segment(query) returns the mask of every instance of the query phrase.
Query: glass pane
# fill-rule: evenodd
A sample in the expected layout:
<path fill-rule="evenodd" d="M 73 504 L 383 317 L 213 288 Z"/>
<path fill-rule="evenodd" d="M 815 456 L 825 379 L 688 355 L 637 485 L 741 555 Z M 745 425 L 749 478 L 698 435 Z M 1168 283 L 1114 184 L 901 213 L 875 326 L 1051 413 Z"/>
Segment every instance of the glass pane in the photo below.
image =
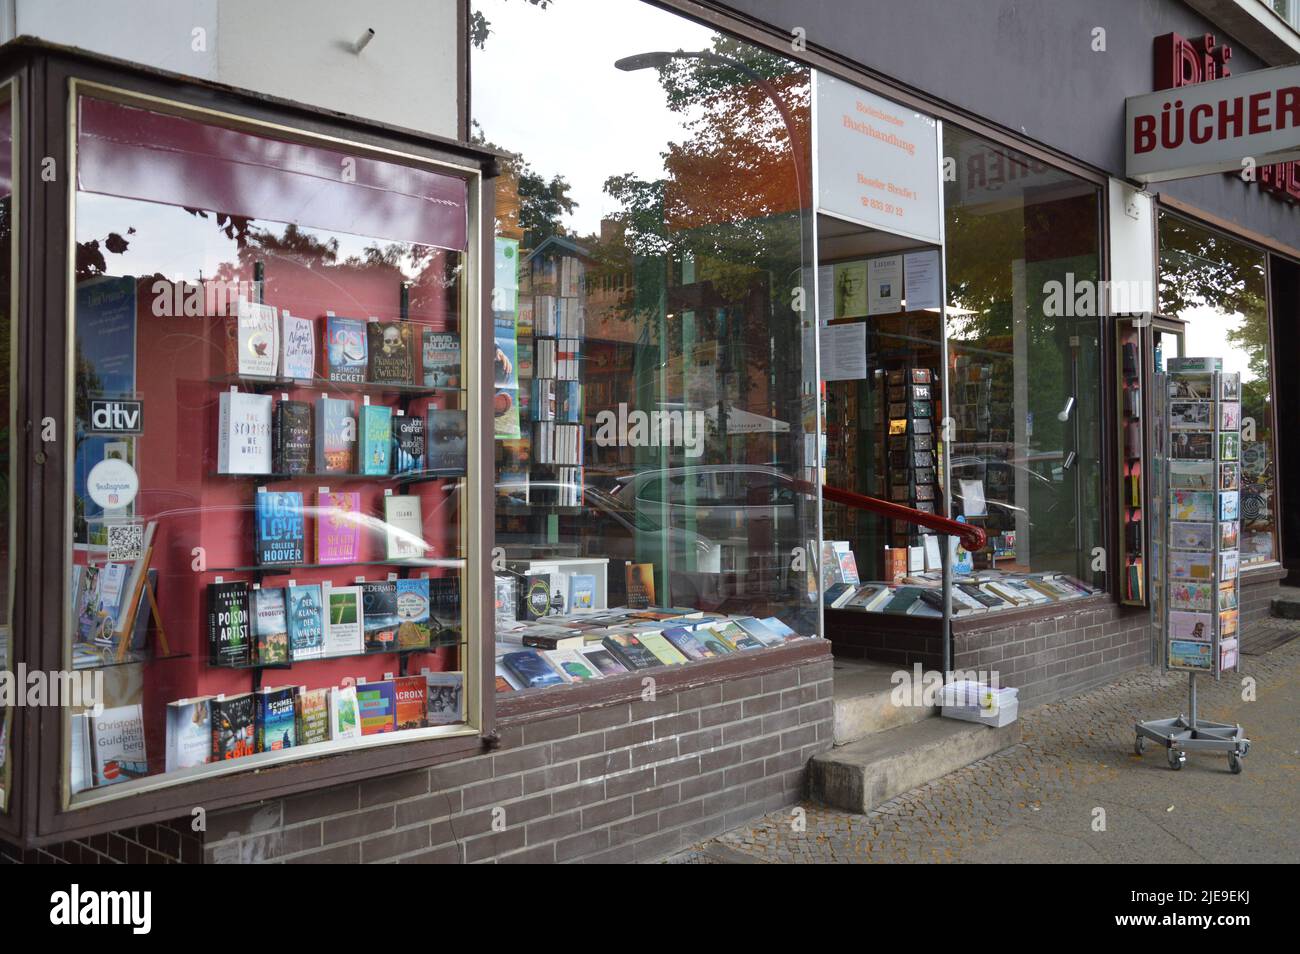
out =
<path fill-rule="evenodd" d="M 1159 225 L 1160 251 L 1160 313 L 1187 321 L 1183 351 L 1189 357 L 1222 357 L 1224 371 L 1242 375 L 1242 481 L 1240 547 L 1243 567 L 1276 560 L 1276 476 L 1273 455 L 1273 411 L 1265 254 L 1259 249 L 1167 213 L 1161 213 Z"/>
<path fill-rule="evenodd" d="M 13 356 L 17 344 L 14 333 L 15 316 L 12 312 L 14 293 L 11 273 L 15 224 L 13 214 L 14 173 L 17 158 L 14 154 L 12 86 L 7 83 L 0 87 L 0 547 L 4 550 L 0 554 L 0 672 L 11 671 L 14 661 L 13 634 L 11 624 L 13 608 L 13 564 L 11 558 L 15 545 L 14 532 L 11 519 L 16 479 L 11 444 L 14 422 L 14 406 L 11 392 L 14 369 Z M 0 810 L 7 810 L 13 764 L 11 736 L 13 713 L 0 700 Z"/>
<path fill-rule="evenodd" d="M 503 690 L 579 680 L 609 672 L 780 643 L 785 635 L 816 635 L 816 614 L 799 557 L 816 537 L 816 495 L 808 493 L 816 424 L 814 365 L 792 294 L 812 262 L 807 234 L 809 75 L 791 62 L 642 3 L 530 5 L 496 0 L 475 5 L 483 27 L 473 53 L 473 120 L 482 139 L 518 154 L 498 192 L 497 544 L 505 548 L 509 570 L 498 575 L 498 687 Z M 557 650 L 538 656 L 521 641 L 539 625 Z M 626 637 L 638 634 L 653 652 L 637 654 Z M 539 49 L 562 49 L 565 57 L 536 57 Z"/>
<path fill-rule="evenodd" d="M 1099 300 L 1100 250 L 1098 187 L 948 124 L 944 129 L 945 155 L 957 158 L 957 176 L 945 185 L 949 356 L 949 413 L 952 425 L 952 493 L 954 512 L 987 527 L 991 546 L 974 557 L 975 567 L 1021 572 L 1059 572 L 1093 586 L 1105 586 L 1104 570 L 1093 570 L 1094 548 L 1102 546 L 1101 389 Z"/>
<path fill-rule="evenodd" d="M 103 673 L 103 712 L 69 714 L 68 783 L 71 793 L 168 776 L 182 778 L 364 744 L 388 732 L 463 723 L 467 716 L 462 588 L 467 556 L 461 508 L 466 477 L 466 380 L 460 368 L 468 191 L 463 178 L 359 157 L 349 178 L 345 154 L 86 98 L 80 107 L 75 308 L 75 449 L 68 655 L 73 667 Z M 412 201 L 438 209 L 421 220 Z"/>

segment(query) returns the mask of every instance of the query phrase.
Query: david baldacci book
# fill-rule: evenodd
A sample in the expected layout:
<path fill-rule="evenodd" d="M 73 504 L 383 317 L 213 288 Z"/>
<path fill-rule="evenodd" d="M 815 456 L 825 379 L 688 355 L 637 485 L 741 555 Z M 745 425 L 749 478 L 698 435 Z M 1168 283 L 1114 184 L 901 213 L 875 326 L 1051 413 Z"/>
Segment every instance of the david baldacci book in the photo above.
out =
<path fill-rule="evenodd" d="M 362 736 L 391 732 L 396 730 L 396 700 L 394 683 L 390 680 L 383 680 L 375 682 L 358 684 L 355 688 Z"/>
<path fill-rule="evenodd" d="M 289 663 L 289 645 L 286 600 L 286 590 L 282 588 L 259 588 L 252 591 L 253 608 L 256 643 L 255 660 L 258 665 L 280 665 Z"/>
<path fill-rule="evenodd" d="M 427 684 L 424 675 L 396 677 L 392 681 L 394 689 L 396 720 L 396 728 L 400 730 L 405 729 L 420 728 L 426 726 Z"/>
<path fill-rule="evenodd" d="M 358 698 L 355 685 L 344 687 L 334 687 L 329 690 L 329 723 L 331 740 L 360 738 L 361 731 Z"/>
<path fill-rule="evenodd" d="M 141 704 L 104 709 L 98 716 L 88 712 L 93 779 L 96 786 L 104 786 L 148 775 L 148 766 Z"/>
<path fill-rule="evenodd" d="M 369 379 L 372 383 L 405 385 L 414 383 L 413 370 L 412 338 L 413 326 L 407 321 L 389 322 L 371 321 L 366 324 L 368 336 Z"/>
<path fill-rule="evenodd" d="M 223 391 L 219 397 L 218 445 L 217 471 L 224 474 L 269 474 L 273 463 L 272 444 L 272 420 L 273 412 L 271 396 L 235 391 Z"/>
<path fill-rule="evenodd" d="M 397 611 L 397 580 L 392 580 L 366 581 L 361 586 L 365 652 L 391 652 L 397 648 L 397 631 L 400 622 Z"/>
<path fill-rule="evenodd" d="M 300 686 L 295 701 L 297 720 L 297 740 L 299 745 L 307 745 L 330 740 L 329 688 L 323 688 L 308 690 Z"/>
<path fill-rule="evenodd" d="M 290 652 L 294 661 L 324 658 L 324 620 L 322 606 L 322 593 L 320 584 L 292 585 L 286 588 L 288 608 L 288 630 L 290 641 Z"/>
<path fill-rule="evenodd" d="M 256 377 L 272 377 L 276 376 L 279 353 L 279 315 L 273 306 L 252 302 L 240 297 L 237 304 L 237 315 L 230 323 L 227 353 L 227 372 L 232 375 Z"/>
<path fill-rule="evenodd" d="M 281 348 L 280 377 L 305 381 L 312 381 L 315 377 L 315 325 L 313 319 L 294 317 L 286 309 L 281 318 Z"/>
<path fill-rule="evenodd" d="M 353 401 L 322 397 L 316 402 L 314 443 L 315 447 L 315 465 L 317 473 L 354 473 L 356 469 L 357 443 L 357 425 Z"/>
<path fill-rule="evenodd" d="M 426 443 L 425 418 L 418 415 L 396 415 L 392 421 L 393 444 L 393 473 L 402 474 L 419 472 L 424 468 Z"/>
<path fill-rule="evenodd" d="M 461 353 L 459 336 L 453 333 L 439 332 L 423 329 L 422 365 L 424 386 L 443 388 L 459 388 L 461 376 Z"/>
<path fill-rule="evenodd" d="M 444 646 L 459 646 L 461 634 L 461 597 L 460 580 L 458 576 L 429 579 L 430 608 L 432 639 L 435 645 Z"/>
<path fill-rule="evenodd" d="M 359 560 L 361 536 L 361 523 L 360 516 L 361 498 L 359 492 L 319 492 L 318 497 L 318 510 L 316 520 L 316 542 L 317 562 L 323 564 L 346 564 L 355 563 Z"/>
<path fill-rule="evenodd" d="M 281 400 L 276 402 L 274 413 L 274 434 L 273 465 L 276 474 L 297 474 L 308 473 L 314 465 L 313 418 L 311 404 L 301 401 Z"/>
<path fill-rule="evenodd" d="M 255 535 L 256 561 L 259 566 L 292 565 L 305 562 L 305 528 L 302 493 L 295 491 L 259 491 L 255 496 Z"/>
<path fill-rule="evenodd" d="M 208 623 L 209 661 L 211 665 L 230 667 L 242 667 L 252 664 L 252 638 L 249 583 L 242 581 L 208 584 Z"/>
<path fill-rule="evenodd" d="M 326 379 L 330 381 L 359 384 L 365 383 L 368 369 L 368 354 L 366 321 L 338 316 L 327 316 L 325 322 L 325 339 Z"/>
<path fill-rule="evenodd" d="M 211 762 L 212 752 L 211 723 L 209 707 L 210 697 L 175 700 L 168 704 L 166 712 L 166 752 L 165 771 L 172 772 Z"/>
<path fill-rule="evenodd" d="M 396 581 L 397 650 L 428 649 L 431 642 L 429 579 L 400 579 Z"/>
<path fill-rule="evenodd" d="M 255 693 L 256 705 L 256 726 L 257 752 L 276 751 L 297 746 L 297 719 L 295 698 L 297 689 L 293 686 L 276 688 L 266 687 Z"/>
<path fill-rule="evenodd" d="M 463 672 L 427 672 L 423 675 L 426 682 L 426 724 L 431 725 L 451 724 L 462 721 Z"/>
<path fill-rule="evenodd" d="M 466 411 L 429 408 L 428 412 L 427 429 L 427 469 L 450 475 L 465 475 L 467 463 L 467 420 Z"/>
<path fill-rule="evenodd" d="M 361 654 L 364 649 L 361 596 L 361 588 L 357 586 L 336 587 L 329 584 L 322 584 L 322 595 L 326 615 L 325 624 L 325 657 L 331 657 Z"/>
<path fill-rule="evenodd" d="M 233 696 L 218 696 L 210 701 L 212 740 L 212 761 L 222 761 L 251 755 L 256 753 L 255 704 L 252 692 Z"/>
<path fill-rule="evenodd" d="M 392 409 L 383 405 L 364 404 L 360 409 L 358 447 L 361 474 L 370 475 L 386 475 L 390 473 L 393 435 L 392 420 Z"/>
<path fill-rule="evenodd" d="M 423 558 L 429 548 L 423 539 L 422 502 L 420 497 L 413 495 L 386 495 L 384 499 L 386 546 L 386 559 L 398 561 Z"/>

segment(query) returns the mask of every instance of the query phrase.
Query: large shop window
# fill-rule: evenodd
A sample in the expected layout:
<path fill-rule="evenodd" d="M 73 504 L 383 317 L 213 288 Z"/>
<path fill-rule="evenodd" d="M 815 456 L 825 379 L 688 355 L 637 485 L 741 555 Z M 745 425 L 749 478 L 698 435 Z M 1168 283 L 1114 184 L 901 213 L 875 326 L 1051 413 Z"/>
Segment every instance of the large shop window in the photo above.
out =
<path fill-rule="evenodd" d="M 1105 560 L 1097 558 L 1103 543 L 1103 497 L 1100 338 L 1100 189 L 1096 186 L 949 124 L 944 127 L 944 155 L 956 159 L 956 175 L 944 185 L 948 306 L 948 385 L 953 513 L 987 528 L 991 546 L 973 557 L 972 571 L 1063 574 L 1088 587 L 1105 587 Z"/>
<path fill-rule="evenodd" d="M 77 100 L 72 473 L 69 539 L 67 665 L 102 677 L 101 709 L 72 708 L 66 715 L 65 780 L 72 805 L 143 787 L 395 741 L 474 731 L 479 704 L 462 598 L 468 570 L 463 488 L 477 476 L 466 454 L 466 416 L 475 340 L 466 312 L 469 193 L 463 171 L 383 160 L 339 144 L 309 144 L 84 95 Z"/>
<path fill-rule="evenodd" d="M 12 619 L 15 535 L 12 518 L 16 489 L 11 440 L 14 430 L 13 378 L 15 365 L 14 355 L 17 344 L 15 328 L 15 299 L 12 270 L 15 235 L 14 208 L 15 163 L 13 86 L 12 82 L 0 86 L 0 552 L 0 673 L 11 673 L 14 655 Z M 11 738 L 13 711 L 0 700 L 0 811 L 7 811 L 13 763 Z"/>
<path fill-rule="evenodd" d="M 1262 250 L 1163 211 L 1159 219 L 1161 314 L 1186 321 L 1184 352 L 1192 356 L 1222 357 L 1224 372 L 1240 374 L 1242 389 L 1242 484 L 1240 546 L 1242 567 L 1277 561 L 1276 524 L 1276 478 L 1273 454 L 1273 410 L 1267 289 L 1266 256 Z"/>
<path fill-rule="evenodd" d="M 496 328 L 496 543 L 506 557 L 495 576 L 498 691 L 509 692 L 619 677 L 630 680 L 677 665 L 707 665 L 710 657 L 762 652 L 816 632 L 816 579 L 807 573 L 816 536 L 816 497 L 808 493 L 816 426 L 815 375 L 793 296 L 812 255 L 805 238 L 810 101 L 809 74 L 795 64 L 637 1 L 598 4 L 476 4 L 472 86 L 474 130 L 487 142 L 515 154 L 497 195 Z"/>

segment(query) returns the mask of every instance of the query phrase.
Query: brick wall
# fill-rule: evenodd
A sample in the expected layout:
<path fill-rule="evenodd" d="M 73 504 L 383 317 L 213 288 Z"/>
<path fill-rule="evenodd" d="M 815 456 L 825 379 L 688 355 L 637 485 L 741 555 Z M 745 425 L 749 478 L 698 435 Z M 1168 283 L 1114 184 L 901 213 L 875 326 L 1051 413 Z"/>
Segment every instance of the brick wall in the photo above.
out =
<path fill-rule="evenodd" d="M 203 856 L 203 842 L 201 836 L 190 830 L 190 820 L 186 818 L 170 822 L 151 824 L 39 848 L 25 850 L 0 840 L 0 863 L 47 864 L 121 864 L 200 863 Z"/>
<path fill-rule="evenodd" d="M 620 703 L 560 716 L 524 716 L 500 721 L 501 746 L 494 752 L 455 762 L 210 814 L 202 845 L 166 843 L 180 856 L 207 862 L 618 862 L 655 860 L 800 798 L 807 759 L 831 746 L 832 712 L 830 655 L 784 669 L 678 691 L 661 691 L 656 701 Z M 138 829 L 15 855 L 25 862 L 163 860 L 153 831 Z M 188 820 L 155 827 L 176 834 L 188 831 Z"/>

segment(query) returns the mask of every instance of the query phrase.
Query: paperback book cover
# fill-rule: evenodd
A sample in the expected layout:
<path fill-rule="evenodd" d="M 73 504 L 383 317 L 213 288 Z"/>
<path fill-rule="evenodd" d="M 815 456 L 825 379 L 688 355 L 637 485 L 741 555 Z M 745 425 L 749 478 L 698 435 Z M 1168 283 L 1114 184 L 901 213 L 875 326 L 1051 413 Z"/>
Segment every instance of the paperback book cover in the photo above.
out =
<path fill-rule="evenodd" d="M 467 463 L 467 419 L 465 411 L 430 408 L 428 412 L 427 431 L 428 439 L 426 469 L 449 475 L 465 475 Z"/>
<path fill-rule="evenodd" d="M 359 492 L 320 492 L 317 499 L 316 540 L 317 562 L 323 564 L 349 564 L 359 561 L 361 537 L 361 523 L 360 516 L 361 498 Z"/>
<path fill-rule="evenodd" d="M 289 646 L 286 604 L 286 590 L 282 588 L 262 588 L 252 590 L 256 640 L 255 660 L 258 665 L 280 665 L 289 663 Z"/>
<path fill-rule="evenodd" d="M 531 621 L 541 619 L 550 614 L 551 598 L 550 574 L 529 574 L 522 577 L 521 607 L 520 618 Z"/>
<path fill-rule="evenodd" d="M 399 621 L 397 610 L 397 580 L 392 580 L 366 582 L 361 585 L 362 597 L 364 643 L 366 652 L 393 652 L 397 647 L 397 632 Z"/>
<path fill-rule="evenodd" d="M 517 578 L 512 576 L 496 575 L 494 579 L 494 609 L 496 626 L 500 628 L 512 625 L 518 620 L 517 609 L 519 599 Z"/>
<path fill-rule="evenodd" d="M 383 405 L 364 404 L 360 409 L 359 424 L 358 452 L 361 464 L 361 474 L 380 476 L 390 473 L 393 438 L 392 419 L 392 409 Z"/>
<path fill-rule="evenodd" d="M 717 635 L 711 626 L 707 625 L 697 626 L 691 633 L 692 636 L 701 647 L 703 651 L 714 656 L 722 656 L 730 654 L 736 650 Z"/>
<path fill-rule="evenodd" d="M 765 646 L 776 646 L 784 643 L 785 639 L 766 625 L 763 621 L 753 617 L 737 617 L 735 620 L 736 624 Z"/>
<path fill-rule="evenodd" d="M 273 306 L 252 302 L 240 297 L 237 304 L 237 315 L 233 321 L 227 354 L 227 372 L 233 375 L 253 377 L 275 377 L 277 370 L 279 343 L 278 313 Z"/>
<path fill-rule="evenodd" d="M 394 690 L 396 727 L 399 730 L 425 727 L 426 723 L 427 703 L 427 684 L 424 675 L 397 677 L 392 680 Z"/>
<path fill-rule="evenodd" d="M 650 563 L 630 563 L 625 563 L 626 606 L 633 609 L 643 609 L 655 603 L 654 566 Z"/>
<path fill-rule="evenodd" d="M 418 559 L 425 557 L 429 548 L 424 539 L 421 498 L 414 495 L 386 495 L 384 499 L 386 546 L 386 558 L 395 561 Z"/>
<path fill-rule="evenodd" d="M 376 682 L 359 684 L 355 687 L 362 736 L 379 734 L 396 731 L 396 699 L 394 683 L 389 679 Z"/>
<path fill-rule="evenodd" d="M 321 688 L 310 690 L 301 687 L 295 698 L 297 718 L 297 740 L 300 745 L 307 745 L 328 741 L 330 737 L 329 688 Z"/>
<path fill-rule="evenodd" d="M 569 682 L 582 682 L 603 678 L 597 666 L 576 649 L 554 649 L 543 652 L 553 667 L 557 669 Z"/>
<path fill-rule="evenodd" d="M 425 386 L 441 388 L 459 388 L 461 377 L 461 352 L 459 336 L 453 333 L 439 332 L 423 329 L 423 378 Z"/>
<path fill-rule="evenodd" d="M 430 612 L 433 644 L 440 646 L 455 646 L 460 644 L 462 631 L 461 612 L 461 590 L 459 577 L 453 576 L 429 580 Z"/>
<path fill-rule="evenodd" d="M 172 772 L 211 762 L 212 744 L 209 698 L 196 699 L 183 699 L 169 703 L 166 712 L 166 752 L 165 771 Z"/>
<path fill-rule="evenodd" d="M 763 648 L 762 643 L 755 639 L 741 628 L 733 620 L 722 620 L 713 624 L 714 633 L 727 644 L 737 650 L 753 650 Z"/>
<path fill-rule="evenodd" d="M 415 473 L 424 469 L 426 441 L 425 426 L 425 418 L 418 415 L 401 415 L 395 417 L 393 421 L 393 472 L 398 474 Z"/>
<path fill-rule="evenodd" d="M 252 663 L 252 639 L 249 583 L 241 581 L 208 584 L 208 621 L 209 663 L 215 666 L 244 667 Z"/>
<path fill-rule="evenodd" d="M 322 397 L 316 403 L 314 443 L 315 447 L 315 465 L 317 473 L 337 473 L 350 474 L 356 472 L 357 442 L 357 425 L 353 401 Z"/>
<path fill-rule="evenodd" d="M 608 676 L 621 674 L 629 672 L 628 668 L 618 661 L 611 652 L 601 646 L 586 647 L 581 650 L 583 656 L 587 658 L 601 672 L 602 676 Z"/>
<path fill-rule="evenodd" d="M 505 654 L 501 658 L 502 664 L 514 674 L 524 688 L 532 688 L 563 683 L 565 679 L 535 650 L 524 650 Z"/>
<path fill-rule="evenodd" d="M 313 381 L 315 377 L 315 325 L 312 319 L 295 317 L 285 311 L 281 320 L 281 356 L 280 377 L 304 381 Z"/>
<path fill-rule="evenodd" d="M 273 469 L 276 474 L 301 474 L 310 472 L 314 464 L 313 417 L 311 405 L 304 401 L 281 400 L 275 404 Z"/>
<path fill-rule="evenodd" d="M 414 383 L 412 340 L 413 327 L 409 321 L 386 322 L 372 321 L 367 323 L 369 370 L 369 379 L 372 383 L 405 385 Z"/>
<path fill-rule="evenodd" d="M 368 367 L 368 356 L 366 322 L 356 319 L 328 315 L 325 322 L 325 342 L 326 378 L 330 381 L 358 384 L 365 383 Z"/>
<path fill-rule="evenodd" d="M 325 632 L 325 657 L 333 657 L 359 654 L 364 651 L 361 600 L 361 588 L 357 586 L 336 587 L 328 584 L 322 584 L 322 595 L 325 602 L 326 619 Z"/>
<path fill-rule="evenodd" d="M 105 786 L 145 776 L 149 773 L 142 710 L 140 703 L 105 709 L 99 714 L 89 713 L 91 755 L 94 786 Z"/>
<path fill-rule="evenodd" d="M 452 724 L 463 721 L 462 708 L 464 678 L 462 672 L 425 672 L 427 702 L 426 713 L 426 721 L 428 725 Z"/>
<path fill-rule="evenodd" d="M 226 390 L 219 395 L 218 446 L 218 472 L 225 474 L 270 474 L 273 463 L 272 444 L 272 423 L 273 409 L 271 396 Z"/>
<path fill-rule="evenodd" d="M 573 574 L 570 581 L 570 588 L 569 611 L 589 610 L 595 608 L 596 580 L 595 574 Z"/>
<path fill-rule="evenodd" d="M 294 747 L 297 743 L 296 686 L 260 689 L 256 694 L 257 707 L 256 718 L 257 752 L 277 751 Z"/>
<path fill-rule="evenodd" d="M 662 663 L 666 665 L 678 665 L 688 661 L 687 657 L 673 646 L 671 642 L 666 639 L 661 632 L 648 631 L 639 633 L 638 637 L 643 647 L 647 649 Z"/>
<path fill-rule="evenodd" d="M 332 739 L 353 739 L 361 737 L 361 730 L 357 690 L 354 685 L 329 689 L 329 725 Z"/>
<path fill-rule="evenodd" d="M 401 651 L 427 649 L 431 643 L 429 579 L 400 579 L 396 581 L 397 649 Z"/>
<path fill-rule="evenodd" d="M 212 737 L 212 761 L 222 761 L 251 755 L 256 752 L 255 705 L 252 692 L 238 695 L 214 698 L 210 702 Z"/>
<path fill-rule="evenodd" d="M 293 565 L 305 562 L 305 526 L 302 494 L 297 491 L 260 491 L 255 496 L 255 535 L 256 561 L 259 566 Z"/>
<path fill-rule="evenodd" d="M 661 660 L 648 648 L 642 642 L 637 636 L 630 633 L 608 635 L 600 643 L 606 649 L 623 665 L 630 671 L 652 668 L 663 664 Z"/>
<path fill-rule="evenodd" d="M 324 658 L 324 625 L 321 584 L 287 586 L 288 624 L 291 657 L 295 661 Z"/>

